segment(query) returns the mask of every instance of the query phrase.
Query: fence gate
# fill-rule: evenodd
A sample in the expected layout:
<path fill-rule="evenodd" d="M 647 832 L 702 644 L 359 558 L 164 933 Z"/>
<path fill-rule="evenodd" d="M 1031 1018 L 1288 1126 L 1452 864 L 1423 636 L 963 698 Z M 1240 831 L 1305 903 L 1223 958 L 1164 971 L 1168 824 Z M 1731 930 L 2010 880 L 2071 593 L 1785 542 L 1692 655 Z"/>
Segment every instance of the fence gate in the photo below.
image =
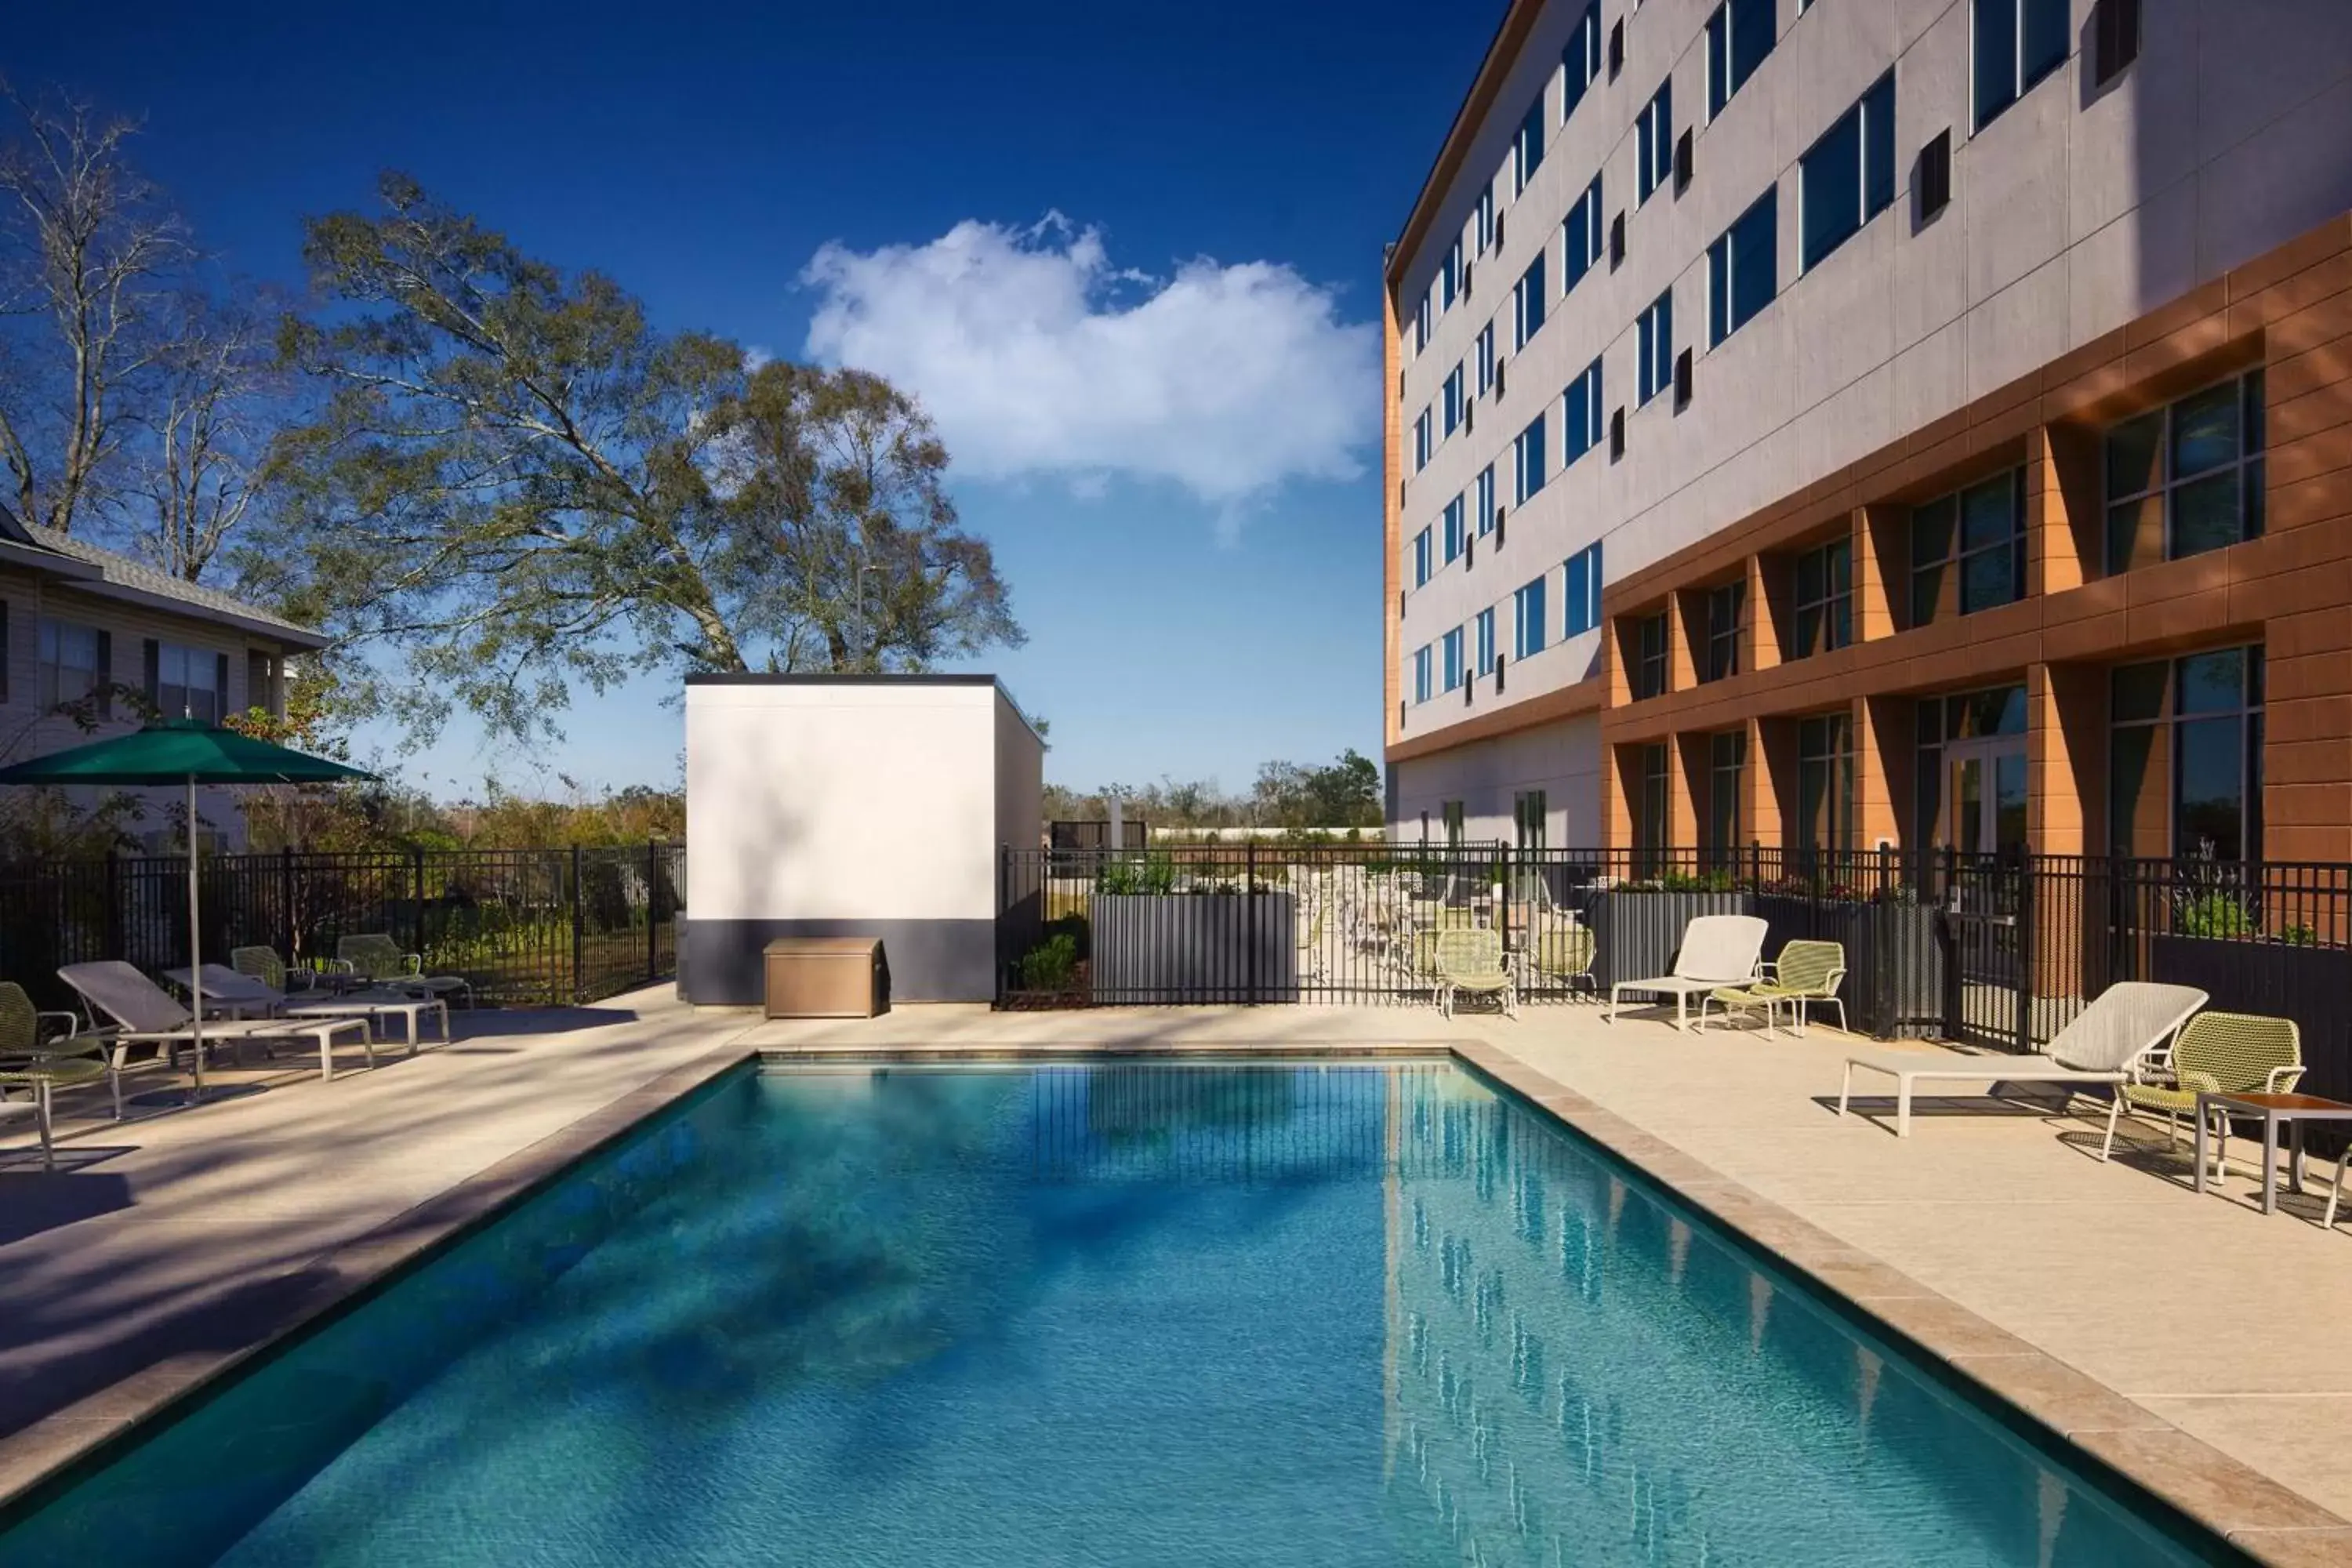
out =
<path fill-rule="evenodd" d="M 2025 857 L 2014 855 L 1962 855 L 1946 851 L 1940 875 L 1948 950 L 1946 1016 L 1954 1037 L 1964 1043 L 2007 1051 L 2026 1052 L 2033 1047 L 2032 882 Z"/>

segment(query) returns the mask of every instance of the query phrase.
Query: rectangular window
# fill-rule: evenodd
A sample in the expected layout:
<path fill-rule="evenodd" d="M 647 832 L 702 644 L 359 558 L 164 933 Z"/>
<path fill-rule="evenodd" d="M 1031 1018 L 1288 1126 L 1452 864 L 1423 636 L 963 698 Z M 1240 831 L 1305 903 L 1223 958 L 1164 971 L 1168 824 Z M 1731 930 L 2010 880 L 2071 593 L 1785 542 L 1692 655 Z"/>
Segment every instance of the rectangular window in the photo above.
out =
<path fill-rule="evenodd" d="M 2021 468 L 1913 509 L 1910 528 L 1911 559 L 1910 626 L 1914 627 L 2012 602 L 2023 597 L 2025 584 L 2025 521 L 2024 471 Z"/>
<path fill-rule="evenodd" d="M 284 719 L 283 706 L 278 677 L 279 667 L 277 656 L 255 650 L 247 650 L 247 705 L 248 709 L 258 709 L 274 718 Z M 0 627 L 5 627 L 5 620 L 0 620 Z"/>
<path fill-rule="evenodd" d="M 1641 618 L 1634 626 L 1634 653 L 1631 686 L 1633 698 L 1638 700 L 1662 696 L 1668 690 L 1668 616 L 1663 612 Z"/>
<path fill-rule="evenodd" d="M 1442 438 L 1449 438 L 1459 428 L 1465 405 L 1465 367 L 1458 363 L 1444 382 L 1441 395 Z"/>
<path fill-rule="evenodd" d="M 1729 678 L 1739 673 L 1738 641 L 1745 608 L 1745 580 L 1737 580 L 1706 590 L 1706 659 L 1701 679 L 1710 682 Z"/>
<path fill-rule="evenodd" d="M 1514 456 L 1517 482 L 1513 504 L 1524 505 L 1542 489 L 1548 479 L 1545 421 L 1539 414 L 1516 439 Z"/>
<path fill-rule="evenodd" d="M 110 674 L 107 667 L 108 638 L 105 633 L 83 625 L 44 618 L 39 622 L 37 679 L 37 697 L 44 710 L 98 696 L 97 711 L 102 715 L 110 713 Z"/>
<path fill-rule="evenodd" d="M 1466 503 L 1464 495 L 1456 495 L 1443 510 L 1441 522 L 1443 562 L 1448 565 L 1462 555 L 1465 544 Z"/>
<path fill-rule="evenodd" d="M 1667 290 L 1642 313 L 1637 321 L 1637 347 L 1639 358 L 1639 403 L 1643 405 L 1673 385 L 1675 353 L 1672 308 L 1672 289 Z"/>
<path fill-rule="evenodd" d="M 1599 262 L 1606 241 L 1601 177 L 1597 175 L 1570 209 L 1563 225 L 1564 263 L 1564 293 L 1570 292 Z"/>
<path fill-rule="evenodd" d="M 1543 851 L 1548 846 L 1548 805 L 1546 792 L 1538 790 L 1516 793 L 1514 803 L 1514 825 L 1517 847 L 1521 850 Z"/>
<path fill-rule="evenodd" d="M 1710 121 L 1722 112 L 1730 99 L 1758 68 L 1775 45 L 1775 0 L 1727 0 L 1711 14 L 1706 25 L 1708 115 Z"/>
<path fill-rule="evenodd" d="M 1820 138 L 1800 161 L 1801 267 L 1809 272 L 1893 202 L 1895 192 L 1895 77 L 1890 70 Z"/>
<path fill-rule="evenodd" d="M 1433 302 L 1432 293 L 1425 291 L 1416 310 L 1414 352 L 1416 356 L 1426 350 L 1433 327 Z"/>
<path fill-rule="evenodd" d="M 1413 558 L 1413 584 L 1416 588 L 1425 585 L 1433 573 L 1434 567 L 1433 554 L 1434 543 L 1433 530 L 1426 527 L 1416 534 L 1412 542 Z"/>
<path fill-rule="evenodd" d="M 1771 301 L 1777 293 L 1777 185 L 1766 191 L 1709 248 L 1710 346 L 1719 345 Z"/>
<path fill-rule="evenodd" d="M 1450 693 L 1460 689 L 1465 678 L 1465 634 L 1463 628 L 1457 627 L 1445 633 L 1441 639 L 1441 673 L 1444 691 Z"/>
<path fill-rule="evenodd" d="M 1514 595 L 1515 623 L 1514 659 L 1524 659 L 1541 651 L 1547 646 L 1548 629 L 1546 619 L 1546 579 L 1540 576 L 1517 589 Z"/>
<path fill-rule="evenodd" d="M 1431 700 L 1433 694 L 1433 651 L 1432 646 L 1425 645 L 1414 651 L 1412 679 L 1413 701 L 1418 704 Z"/>
<path fill-rule="evenodd" d="M 1793 605 L 1795 616 L 1796 644 L 1792 658 L 1802 658 L 1848 646 L 1853 640 L 1852 539 L 1844 537 L 1799 555 L 1795 563 Z"/>
<path fill-rule="evenodd" d="M 1843 850 L 1853 848 L 1854 815 L 1853 765 L 1851 714 L 1840 712 L 1805 720 L 1799 722 L 1799 783 L 1800 788 L 1799 847 L 1804 851 Z"/>
<path fill-rule="evenodd" d="M 1602 65 L 1601 35 L 1599 0 L 1593 0 L 1570 31 L 1563 55 L 1564 94 L 1561 118 L 1563 123 L 1572 115 L 1592 84 L 1601 78 Z"/>
<path fill-rule="evenodd" d="M 1476 253 L 1483 256 L 1494 244 L 1496 206 L 1491 183 L 1480 195 L 1474 212 L 1473 233 Z"/>
<path fill-rule="evenodd" d="M 2265 376 L 2259 369 L 2112 427 L 2105 439 L 2107 569 L 2111 574 L 2210 551 L 2261 535 L 2264 521 Z"/>
<path fill-rule="evenodd" d="M 1475 341 L 1473 356 L 1474 396 L 1483 396 L 1492 388 L 1495 379 L 1496 353 L 1495 325 L 1490 320 L 1481 330 Z"/>
<path fill-rule="evenodd" d="M 1523 193 L 1541 162 L 1545 149 L 1544 104 L 1539 91 L 1528 113 L 1517 136 L 1514 161 L 1515 183 L 1514 196 Z"/>
<path fill-rule="evenodd" d="M 1570 637 L 1589 631 L 1601 625 L 1601 605 L 1603 585 L 1601 544 L 1597 542 L 1570 558 L 1566 564 L 1566 631 Z"/>
<path fill-rule="evenodd" d="M 2116 668 L 2111 677 L 2110 838 L 2116 854 L 2231 861 L 2258 859 L 2262 851 L 2263 649 L 2257 646 L 2212 651 L 2161 662 Z"/>
<path fill-rule="evenodd" d="M 1671 841 L 1669 772 L 1669 745 L 1660 742 L 1637 747 L 1638 781 L 1633 803 L 1635 847 L 1643 852 L 1635 862 L 1641 874 L 1653 875 L 1662 869 L 1663 852 Z"/>
<path fill-rule="evenodd" d="M 1476 673 L 1481 677 L 1491 675 L 1496 668 L 1497 650 L 1496 636 L 1496 611 L 1491 606 L 1478 612 L 1474 623 L 1474 638 Z"/>
<path fill-rule="evenodd" d="M 169 643 L 156 644 L 155 680 L 149 695 L 163 719 L 189 719 L 216 725 L 225 714 L 222 670 L 226 659 L 215 652 Z"/>
<path fill-rule="evenodd" d="M 1636 118 L 1635 133 L 1637 205 L 1646 202 L 1654 193 L 1672 179 L 1674 153 L 1674 130 L 1671 97 L 1671 77 L 1660 85 L 1655 94 Z"/>
<path fill-rule="evenodd" d="M 1514 353 L 1523 350 L 1544 323 L 1547 300 L 1545 290 L 1544 257 L 1539 250 L 1514 289 Z"/>
<path fill-rule="evenodd" d="M 1734 866 L 1742 838 L 1741 804 L 1747 749 L 1744 731 L 1717 732 L 1708 737 L 1707 825 L 1706 842 L 1709 869 Z"/>
<path fill-rule="evenodd" d="M 1451 310 L 1458 296 L 1462 276 L 1464 254 L 1462 242 L 1458 237 L 1449 249 L 1439 277 L 1439 313 Z"/>
<path fill-rule="evenodd" d="M 1973 67 L 1975 124 L 1979 130 L 2064 63 L 2070 50 L 2069 0 L 1971 0 L 1973 25 Z"/>
<path fill-rule="evenodd" d="M 1564 466 L 1571 465 L 1601 442 L 1604 419 L 1604 405 L 1601 361 L 1597 359 L 1570 383 L 1563 398 L 1564 426 Z"/>
<path fill-rule="evenodd" d="M 1418 472 L 1426 468 L 1434 448 L 1434 427 L 1432 409 L 1425 407 L 1416 418 L 1414 431 L 1415 471 Z"/>
<path fill-rule="evenodd" d="M 1477 476 L 1474 489 L 1476 533 L 1482 537 L 1494 531 L 1496 524 L 1496 470 L 1490 463 Z"/>

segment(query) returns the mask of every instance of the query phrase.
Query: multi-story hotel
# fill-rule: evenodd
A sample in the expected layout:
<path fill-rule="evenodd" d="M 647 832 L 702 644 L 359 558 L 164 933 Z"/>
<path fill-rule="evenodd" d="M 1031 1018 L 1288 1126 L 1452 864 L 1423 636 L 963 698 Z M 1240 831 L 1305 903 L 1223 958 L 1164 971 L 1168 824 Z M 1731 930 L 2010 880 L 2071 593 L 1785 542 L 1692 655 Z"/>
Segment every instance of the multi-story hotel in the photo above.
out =
<path fill-rule="evenodd" d="M 1387 264 L 1387 725 L 1391 819 L 1400 831 L 1530 845 L 1906 846 L 2352 860 L 2352 3 L 2315 0 L 1514 0 Z"/>

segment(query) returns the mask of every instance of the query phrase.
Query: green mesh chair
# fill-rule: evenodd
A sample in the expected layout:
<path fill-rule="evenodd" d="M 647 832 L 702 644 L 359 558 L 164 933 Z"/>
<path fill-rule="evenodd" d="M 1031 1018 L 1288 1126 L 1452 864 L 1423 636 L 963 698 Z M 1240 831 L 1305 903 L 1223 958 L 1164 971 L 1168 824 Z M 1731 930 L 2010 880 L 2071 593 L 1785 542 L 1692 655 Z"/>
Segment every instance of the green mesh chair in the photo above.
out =
<path fill-rule="evenodd" d="M 229 955 L 230 967 L 238 973 L 258 982 L 281 994 L 314 989 L 320 984 L 320 975 L 315 971 L 303 968 L 289 968 L 272 947 L 266 946 L 244 946 L 232 949 Z"/>
<path fill-rule="evenodd" d="M 446 1001 L 452 994 L 463 994 L 471 1005 L 470 982 L 459 975 L 425 975 L 420 954 L 403 952 L 389 934 L 374 933 L 342 937 L 338 942 L 337 957 L 357 975 L 374 985 L 393 990 L 420 993 Z"/>
<path fill-rule="evenodd" d="M 1465 993 L 1496 996 L 1506 1016 L 1516 1016 L 1516 985 L 1514 976 L 1505 962 L 1501 934 L 1496 930 L 1452 928 L 1434 932 L 1437 1004 L 1442 1016 L 1450 1019 L 1456 996 Z"/>
<path fill-rule="evenodd" d="M 2123 1100 L 2134 1110 L 2164 1113 L 2172 1142 L 2178 1142 L 2182 1115 L 2194 1115 L 2198 1093 L 2293 1092 L 2303 1073 L 2298 1025 L 2285 1018 L 2214 1011 L 2197 1013 L 2181 1031 L 2168 1058 L 2172 1084 L 2129 1082 L 2121 1087 Z M 2218 1182 L 2225 1169 L 2229 1119 L 2222 1108 L 2215 1107 L 2214 1179 Z"/>
<path fill-rule="evenodd" d="M 1766 977 L 1744 986 L 1717 988 L 1701 999 L 1699 1027 L 1706 1027 L 1710 1002 L 1723 1007 L 1726 1017 L 1733 1009 L 1764 1008 L 1766 1034 L 1770 1035 L 1779 1007 L 1789 1007 L 1798 1036 L 1802 1037 L 1811 1005 L 1835 1005 L 1841 1030 L 1849 1028 L 1839 991 L 1846 973 L 1846 957 L 1842 942 L 1801 940 L 1787 942 L 1777 961 L 1765 964 Z"/>
<path fill-rule="evenodd" d="M 38 1010 L 20 984 L 0 981 L 0 1104 L 9 1107 L 8 1115 L 23 1115 L 26 1107 L 10 1100 L 12 1093 L 24 1093 L 37 1124 L 45 1168 L 54 1169 L 53 1089 L 108 1078 L 112 1081 L 116 1119 L 122 1115 L 120 1079 L 121 1049 L 101 1036 L 83 1030 L 76 1014 Z"/>
<path fill-rule="evenodd" d="M 1543 982 L 1563 985 L 1572 993 L 1580 985 L 1598 994 L 1598 982 L 1591 970 L 1597 952 L 1597 942 L 1592 930 L 1580 925 L 1554 924 L 1538 931 L 1525 952 L 1527 966 Z"/>

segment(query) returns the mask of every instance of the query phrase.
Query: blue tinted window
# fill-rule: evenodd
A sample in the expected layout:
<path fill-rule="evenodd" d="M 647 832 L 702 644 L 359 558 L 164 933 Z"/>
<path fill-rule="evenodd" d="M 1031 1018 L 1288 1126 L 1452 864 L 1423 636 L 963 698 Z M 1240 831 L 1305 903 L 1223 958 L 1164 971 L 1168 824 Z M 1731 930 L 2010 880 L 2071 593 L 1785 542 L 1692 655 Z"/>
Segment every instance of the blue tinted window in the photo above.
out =
<path fill-rule="evenodd" d="M 1770 52 L 1776 40 L 1774 11 L 1775 0 L 1727 0 L 1711 15 L 1706 27 L 1708 103 L 1709 119 L 1719 113 Z"/>
<path fill-rule="evenodd" d="M 1545 420 L 1539 414 L 1517 439 L 1514 455 L 1517 479 L 1514 503 L 1524 504 L 1543 488 L 1547 479 Z"/>
<path fill-rule="evenodd" d="M 1638 380 L 1638 402 L 1644 404 L 1672 384 L 1675 353 L 1671 290 L 1662 295 L 1640 317 L 1637 323 Z"/>
<path fill-rule="evenodd" d="M 1777 187 L 1769 187 L 1709 249 L 1710 310 L 1710 343 L 1717 345 L 1769 303 L 1777 293 Z"/>
<path fill-rule="evenodd" d="M 1539 576 L 1515 593 L 1515 631 L 1514 658 L 1524 658 L 1542 650 L 1547 644 L 1548 633 L 1545 617 L 1546 606 L 1546 582 Z"/>
<path fill-rule="evenodd" d="M 1976 124 L 1979 129 L 2065 62 L 2070 48 L 2068 0 L 1972 0 L 1973 78 Z"/>
<path fill-rule="evenodd" d="M 1603 414 L 1601 362 L 1597 359 L 1570 383 L 1563 399 L 1565 464 L 1572 464 L 1601 442 Z"/>
<path fill-rule="evenodd" d="M 1517 140 L 1515 163 L 1517 190 L 1522 192 L 1540 163 L 1544 151 L 1543 96 L 1539 93 L 1523 122 Z"/>
<path fill-rule="evenodd" d="M 1515 321 L 1514 352 L 1523 349 L 1541 327 L 1545 320 L 1546 300 L 1543 254 L 1538 252 L 1516 287 L 1514 295 Z"/>
<path fill-rule="evenodd" d="M 1571 208 L 1563 226 L 1564 251 L 1564 292 L 1573 290 L 1599 260 L 1602 251 L 1602 184 L 1598 174 Z"/>

